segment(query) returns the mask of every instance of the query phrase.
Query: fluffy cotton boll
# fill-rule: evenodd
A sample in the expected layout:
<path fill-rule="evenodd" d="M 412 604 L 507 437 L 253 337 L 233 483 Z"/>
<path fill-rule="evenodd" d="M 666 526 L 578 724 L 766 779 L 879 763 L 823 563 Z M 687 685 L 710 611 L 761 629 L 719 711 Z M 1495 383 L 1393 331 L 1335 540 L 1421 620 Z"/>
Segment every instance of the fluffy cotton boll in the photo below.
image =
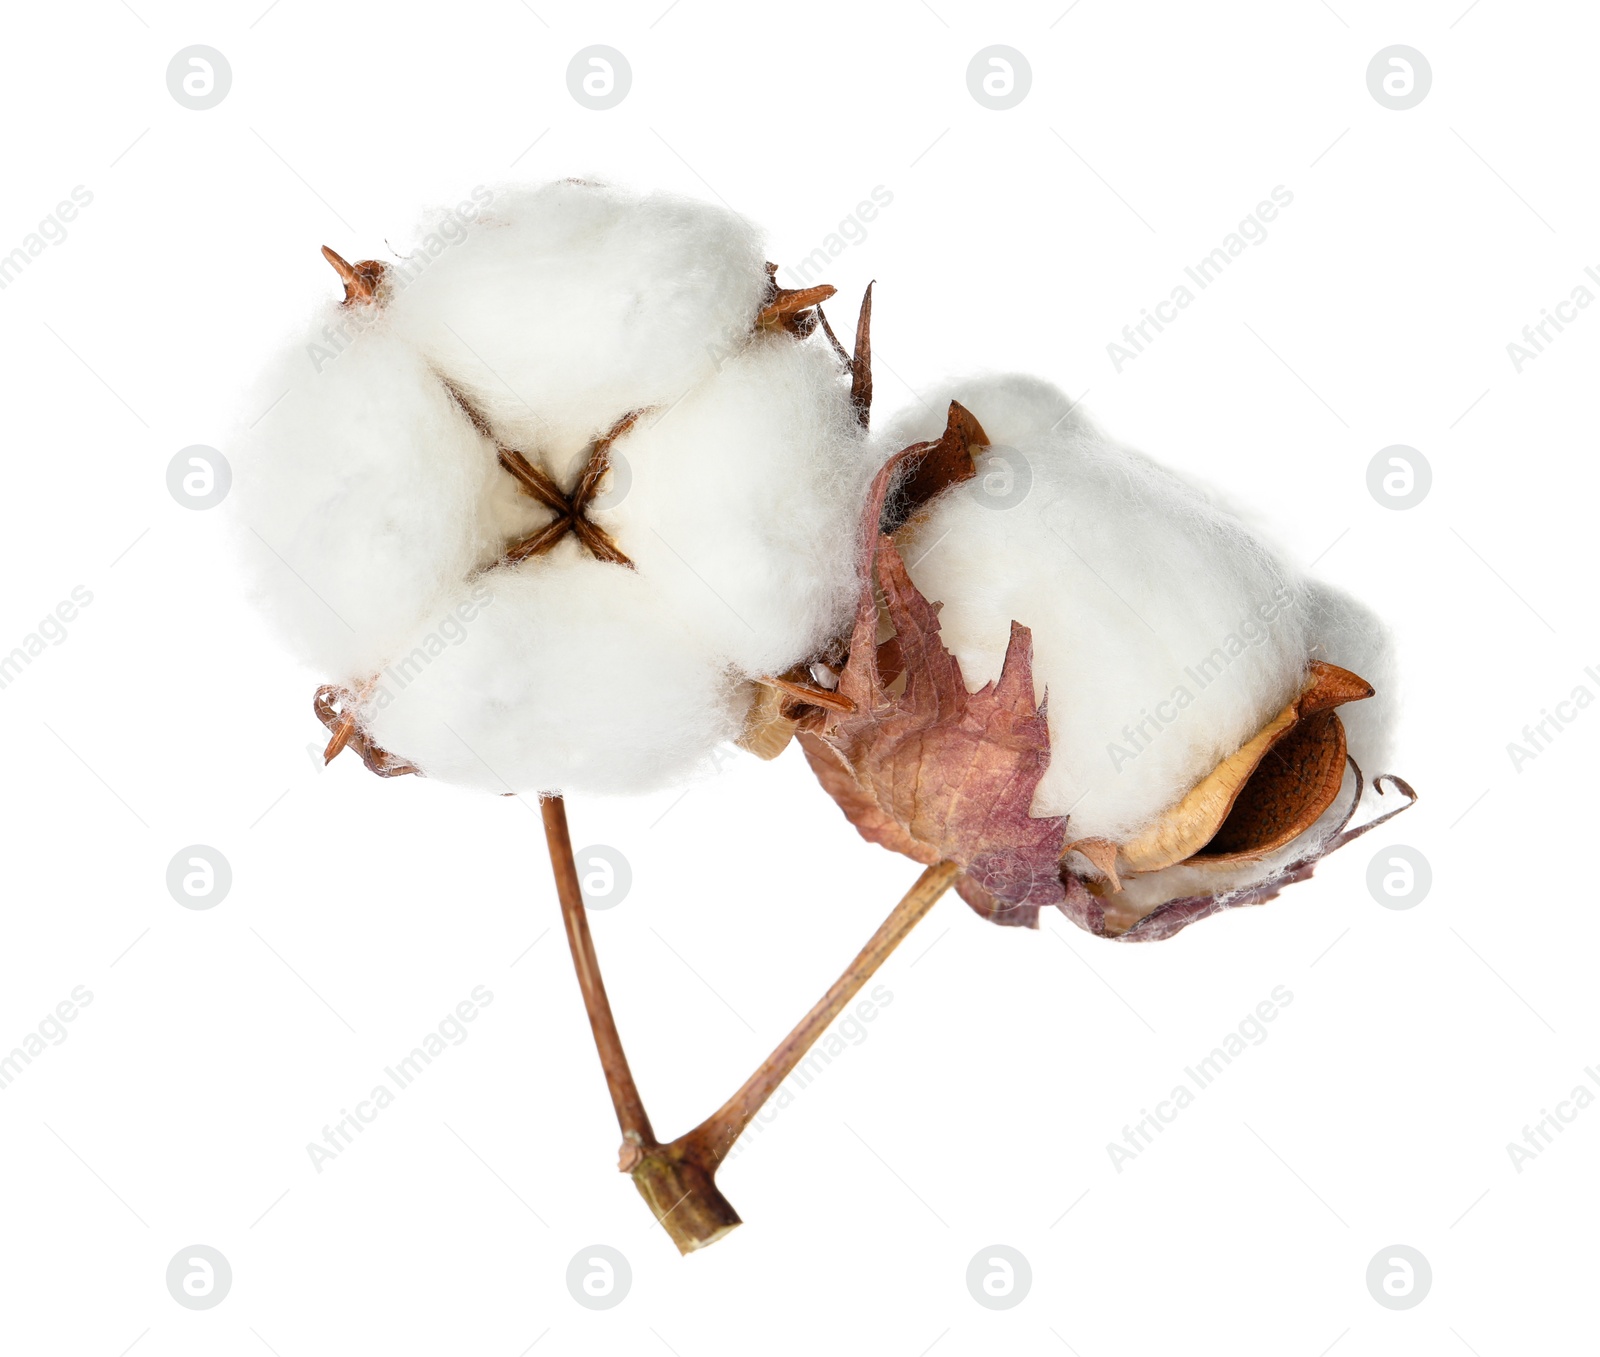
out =
<path fill-rule="evenodd" d="M 231 451 L 235 478 L 232 506 L 256 595 L 294 649 L 309 664 L 332 677 L 358 679 L 375 670 L 435 606 L 436 600 L 501 550 L 502 540 L 491 540 L 488 504 L 505 479 L 491 445 L 476 432 L 414 348 L 394 336 L 381 314 L 368 317 L 330 306 L 278 360 L 260 385 L 262 407 L 281 397 Z"/>
<path fill-rule="evenodd" d="M 878 463 L 857 423 L 838 362 L 826 345 L 777 332 L 757 335 L 712 378 L 654 420 L 645 416 L 614 448 L 626 461 L 631 484 L 624 497 L 591 517 L 613 537 L 660 599 L 660 606 L 703 639 L 725 661 L 750 674 L 780 671 L 805 658 L 847 628 L 857 588 L 856 553 L 860 507 Z"/>
<path fill-rule="evenodd" d="M 570 183 L 502 195 L 470 226 L 455 214 L 438 219 L 413 254 L 387 265 L 334 262 L 346 284 L 347 304 L 331 310 L 312 378 L 298 372 L 242 457 L 238 502 L 264 568 L 270 603 L 301 653 L 350 698 L 363 740 L 439 779 L 499 790 L 643 791 L 673 782 L 741 728 L 753 677 L 790 670 L 847 629 L 855 593 L 858 516 L 876 462 L 850 403 L 848 378 L 822 338 L 757 326 L 770 285 L 755 231 L 729 211 L 673 198 Z M 479 589 L 493 601 L 464 633 L 459 615 Z"/>
<path fill-rule="evenodd" d="M 621 567 L 565 554 L 490 572 L 457 590 L 440 613 L 407 639 L 364 700 L 361 725 L 380 746 L 402 754 L 432 778 L 493 792 L 567 792 L 615 794 L 650 791 L 688 776 L 717 744 L 737 736 L 749 696 L 667 609 L 644 577 Z"/>
<path fill-rule="evenodd" d="M 998 678 L 1013 618 L 1032 629 L 1036 695 L 1047 702 L 1052 757 L 1033 801 L 1034 815 L 1071 815 L 1072 837 L 1127 841 L 1253 736 L 1301 688 L 1307 660 L 1306 617 L 1296 598 L 1298 579 L 1232 516 L 1156 463 L 1101 436 L 1064 395 L 1029 379 L 999 378 L 973 381 L 951 393 L 982 422 L 994 448 L 973 481 L 945 493 L 905 527 L 900 549 L 923 595 L 941 603 L 941 633 L 972 689 Z M 948 396 L 892 429 L 891 445 L 937 436 Z"/>
<path fill-rule="evenodd" d="M 388 307 L 395 327 L 482 409 L 503 440 L 519 448 L 539 446 L 564 459 L 632 408 L 669 404 L 713 372 L 719 355 L 742 344 L 768 285 L 759 235 L 747 221 L 726 209 L 662 193 L 641 195 L 601 185 L 563 181 L 532 188 L 505 190 L 437 257 L 398 261 L 390 267 Z"/>

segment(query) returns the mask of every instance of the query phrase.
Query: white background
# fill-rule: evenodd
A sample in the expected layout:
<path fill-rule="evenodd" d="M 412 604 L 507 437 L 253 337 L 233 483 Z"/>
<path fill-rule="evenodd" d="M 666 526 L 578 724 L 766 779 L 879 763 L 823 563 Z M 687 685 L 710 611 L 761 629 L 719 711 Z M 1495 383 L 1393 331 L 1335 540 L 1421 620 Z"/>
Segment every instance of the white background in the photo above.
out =
<path fill-rule="evenodd" d="M 1518 773 L 1505 745 L 1600 663 L 1592 601 L 1596 310 L 1516 373 L 1505 346 L 1600 265 L 1594 161 L 1598 19 L 1587 6 L 1295 0 L 1242 4 L 1065 3 L 573 4 L 495 0 L 432 6 L 90 1 L 9 8 L 0 59 L 6 149 L 0 251 L 11 250 L 79 183 L 94 201 L 0 296 L 9 485 L 0 540 L 0 649 L 10 649 L 79 584 L 94 601 L 0 697 L 6 789 L 0 1049 L 16 1043 L 79 984 L 94 1001 L 1 1096 L 0 1348 L 24 1354 L 417 1354 L 839 1352 L 1506 1354 L 1587 1350 L 1600 1111 L 1588 1109 L 1519 1174 L 1505 1149 L 1597 1063 L 1591 775 L 1600 717 L 1592 708 Z M 570 174 L 719 196 L 769 228 L 772 260 L 802 258 L 880 184 L 894 201 L 827 273 L 849 303 L 875 277 L 878 409 L 885 417 L 948 371 L 1017 366 L 1058 380 L 1112 431 L 1249 502 L 1320 572 L 1379 606 L 1402 640 L 1408 706 L 1397 764 L 1422 802 L 1265 909 L 1234 911 L 1155 947 L 1119 947 L 1048 918 L 1038 934 L 990 927 L 950 896 L 882 972 L 893 1003 L 720 1176 L 748 1224 L 709 1250 L 682 1260 L 614 1165 L 616 1132 L 563 945 L 535 807 L 409 779 L 381 783 L 348 756 L 317 772 L 311 674 L 287 661 L 242 603 L 221 512 L 189 512 L 167 494 L 165 466 L 188 443 L 229 446 L 251 378 L 280 337 L 337 284 L 317 246 L 357 259 L 405 248 L 419 207 L 493 184 Z M 684 795 L 570 805 L 577 844 L 614 844 L 633 864 L 632 894 L 593 922 L 625 1039 L 659 1132 L 673 1136 L 718 1104 L 830 981 L 918 870 L 856 839 L 793 750 L 770 767 L 743 755 Z M 1269 234 L 1119 375 L 1105 347 L 1280 183 L 1295 195 Z M 449 1052 L 320 1175 L 305 1148 L 477 984 L 495 1000 Z M 1294 1001 L 1247 1054 L 1120 1174 L 1105 1148 L 1279 984 Z M 235 884 L 214 910 L 179 909 L 164 886 L 168 860 L 195 842 L 226 854 Z M 1372 854 L 1400 842 L 1428 856 L 1434 887 L 1414 910 L 1380 909 L 1364 886 Z M 633 1291 L 611 1311 L 581 1309 L 565 1289 L 568 1259 L 597 1242 L 629 1257 Z M 177 1306 L 163 1282 L 170 1257 L 203 1242 L 231 1260 L 233 1291 L 205 1313 Z M 1004 1313 L 976 1305 L 963 1281 L 969 1258 L 1000 1242 L 1030 1259 L 1032 1294 Z M 1422 450 L 1435 482 L 1419 508 L 1385 510 L 1366 491 L 1367 462 L 1392 442 Z M 1435 80 L 1419 107 L 1390 112 L 1367 92 L 1368 59 L 1394 42 L 1422 50 Z M 593 42 L 625 53 L 634 85 L 618 108 L 595 113 L 568 95 L 566 63 Z M 164 84 L 170 56 L 198 42 L 227 55 L 234 86 L 211 111 L 181 108 Z M 1435 1279 L 1421 1306 L 1395 1313 L 1367 1293 L 1368 1260 L 1396 1242 L 1422 1250 Z M 1033 89 L 1009 112 L 980 107 L 964 82 L 972 54 L 1000 42 L 1026 54 Z"/>

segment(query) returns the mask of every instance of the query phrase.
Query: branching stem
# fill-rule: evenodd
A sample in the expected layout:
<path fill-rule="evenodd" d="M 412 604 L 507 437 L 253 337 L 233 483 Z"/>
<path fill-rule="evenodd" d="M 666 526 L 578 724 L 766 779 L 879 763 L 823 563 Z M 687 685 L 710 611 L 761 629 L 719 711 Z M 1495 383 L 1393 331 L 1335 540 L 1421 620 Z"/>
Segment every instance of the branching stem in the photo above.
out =
<path fill-rule="evenodd" d="M 742 1222 L 714 1182 L 716 1171 L 742 1131 L 874 973 L 955 880 L 961 869 L 948 861 L 928 867 L 829 990 L 728 1101 L 702 1123 L 666 1145 L 657 1142 L 623 1050 L 602 979 L 586 918 L 562 798 L 544 798 L 541 808 L 563 918 L 580 988 L 623 1137 L 619 1167 L 632 1175 L 636 1186 L 682 1254 L 709 1245 Z"/>

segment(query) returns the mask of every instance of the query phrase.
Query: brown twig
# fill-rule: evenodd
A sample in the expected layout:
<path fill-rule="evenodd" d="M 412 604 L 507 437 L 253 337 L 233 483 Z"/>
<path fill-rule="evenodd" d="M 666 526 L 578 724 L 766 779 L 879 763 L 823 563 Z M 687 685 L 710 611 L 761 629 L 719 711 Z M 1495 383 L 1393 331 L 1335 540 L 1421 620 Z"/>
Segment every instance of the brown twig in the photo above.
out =
<path fill-rule="evenodd" d="M 541 799 L 541 812 L 563 920 L 582 996 L 624 1141 L 620 1167 L 625 1171 L 631 1170 L 643 1151 L 656 1145 L 647 1113 L 632 1075 L 610 1007 L 589 931 L 562 796 L 552 795 Z"/>
<path fill-rule="evenodd" d="M 838 980 L 730 1099 L 703 1122 L 668 1145 L 652 1147 L 631 1170 L 635 1185 L 681 1253 L 688 1253 L 714 1242 L 741 1222 L 737 1214 L 715 1184 L 715 1173 L 744 1129 L 871 976 L 954 881 L 961 869 L 953 863 L 943 862 L 927 868 Z"/>
<path fill-rule="evenodd" d="M 709 1118 L 667 1145 L 657 1143 L 617 1032 L 588 926 L 562 797 L 555 795 L 542 799 L 541 809 L 561 910 L 579 984 L 623 1139 L 619 1162 L 681 1253 L 689 1253 L 716 1241 L 742 1222 L 714 1182 L 715 1172 L 745 1127 L 849 1002 L 962 871 L 950 861 L 929 866 L 831 988 L 731 1098 Z"/>
<path fill-rule="evenodd" d="M 722 1161 L 739 1135 L 849 1002 L 959 876 L 963 868 L 948 860 L 928 867 L 829 990 L 744 1084 L 719 1110 L 674 1144 L 691 1143 L 711 1168 Z"/>

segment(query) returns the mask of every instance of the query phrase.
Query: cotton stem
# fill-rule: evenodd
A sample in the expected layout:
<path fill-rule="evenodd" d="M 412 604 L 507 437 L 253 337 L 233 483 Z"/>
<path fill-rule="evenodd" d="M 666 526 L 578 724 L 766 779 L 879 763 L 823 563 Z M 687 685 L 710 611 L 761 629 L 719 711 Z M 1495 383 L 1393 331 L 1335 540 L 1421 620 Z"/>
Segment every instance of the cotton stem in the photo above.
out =
<path fill-rule="evenodd" d="M 587 921 L 562 796 L 552 795 L 541 799 L 541 812 L 564 925 L 586 1011 L 623 1137 L 621 1167 L 628 1172 L 643 1150 L 654 1148 L 656 1143 L 645 1108 L 631 1072 L 610 1006 Z"/>
<path fill-rule="evenodd" d="M 586 917 L 562 797 L 544 797 L 540 806 L 561 910 L 579 984 L 623 1138 L 619 1167 L 631 1175 L 637 1188 L 679 1251 L 686 1254 L 716 1241 L 742 1222 L 715 1184 L 715 1173 L 742 1131 L 864 985 L 960 874 L 958 865 L 946 861 L 927 868 L 830 989 L 727 1102 L 702 1123 L 665 1146 L 657 1142 L 629 1066 L 605 990 Z"/>

